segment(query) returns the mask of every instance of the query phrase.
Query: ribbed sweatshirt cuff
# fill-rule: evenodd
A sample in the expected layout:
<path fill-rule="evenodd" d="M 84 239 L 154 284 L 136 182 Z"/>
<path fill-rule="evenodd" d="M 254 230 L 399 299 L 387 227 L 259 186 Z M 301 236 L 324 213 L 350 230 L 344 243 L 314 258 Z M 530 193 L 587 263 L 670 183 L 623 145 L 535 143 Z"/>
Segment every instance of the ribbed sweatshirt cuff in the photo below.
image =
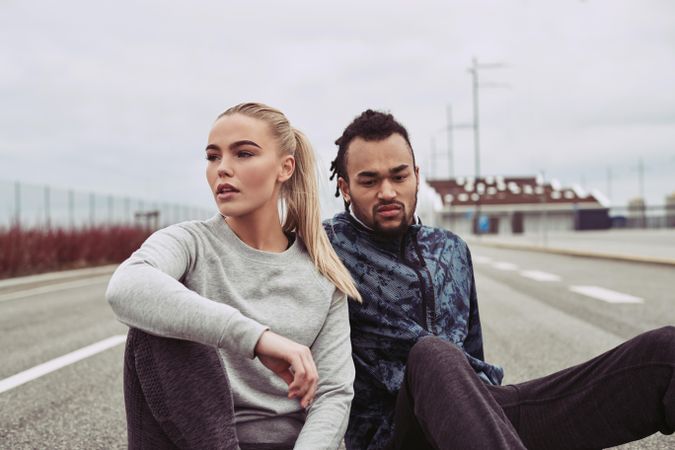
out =
<path fill-rule="evenodd" d="M 221 333 L 221 336 L 218 342 L 218 347 L 233 349 L 236 353 L 245 355 L 252 360 L 255 356 L 255 348 L 259 339 L 263 332 L 269 330 L 269 327 L 261 324 L 254 320 L 246 317 L 240 313 L 233 315 L 229 321 L 225 325 Z"/>

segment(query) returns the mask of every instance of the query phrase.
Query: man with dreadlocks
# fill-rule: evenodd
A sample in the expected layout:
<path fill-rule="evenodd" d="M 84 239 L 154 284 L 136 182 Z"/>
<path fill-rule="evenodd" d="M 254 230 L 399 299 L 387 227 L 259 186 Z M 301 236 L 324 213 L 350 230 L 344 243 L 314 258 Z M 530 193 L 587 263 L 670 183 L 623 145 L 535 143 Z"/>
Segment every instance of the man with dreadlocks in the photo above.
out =
<path fill-rule="evenodd" d="M 356 368 L 355 393 L 346 438 L 347 449 L 543 449 L 605 448 L 638 439 L 660 431 L 668 435 L 675 429 L 675 328 L 671 326 L 644 333 L 588 362 L 539 379 L 515 385 L 501 386 L 503 368 L 485 361 L 471 256 L 466 243 L 450 231 L 424 226 L 414 217 L 419 180 L 419 171 L 406 129 L 389 114 L 368 110 L 355 119 L 336 142 L 339 148 L 331 179 L 337 177 L 336 196 L 342 194 L 346 210 L 323 223 L 334 248 L 352 274 L 364 302 L 349 302 L 353 356 Z"/>

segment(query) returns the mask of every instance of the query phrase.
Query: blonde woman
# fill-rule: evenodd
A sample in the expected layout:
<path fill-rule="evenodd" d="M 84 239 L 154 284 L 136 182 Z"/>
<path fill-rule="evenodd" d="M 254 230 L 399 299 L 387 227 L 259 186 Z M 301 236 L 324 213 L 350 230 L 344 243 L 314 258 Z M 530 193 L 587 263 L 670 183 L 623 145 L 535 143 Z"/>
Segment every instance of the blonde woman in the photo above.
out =
<path fill-rule="evenodd" d="M 208 136 L 206 177 L 220 212 L 208 220 L 185 222 L 157 231 L 114 273 L 105 296 L 119 320 L 130 327 L 125 356 L 124 380 L 129 448 L 234 449 L 335 449 L 340 445 L 348 420 L 354 374 L 349 337 L 347 296 L 360 301 L 360 294 L 328 241 L 320 221 L 314 156 L 307 138 L 293 127 L 280 111 L 256 102 L 234 106 L 218 116 Z M 280 219 L 278 205 L 282 200 L 286 218 Z"/>

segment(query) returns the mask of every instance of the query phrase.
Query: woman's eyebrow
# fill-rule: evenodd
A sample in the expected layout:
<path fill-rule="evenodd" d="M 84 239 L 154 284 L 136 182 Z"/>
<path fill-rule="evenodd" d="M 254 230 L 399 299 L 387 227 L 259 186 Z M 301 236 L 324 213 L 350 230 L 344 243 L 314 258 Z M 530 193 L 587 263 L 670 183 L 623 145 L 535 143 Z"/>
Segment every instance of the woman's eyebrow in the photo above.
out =
<path fill-rule="evenodd" d="M 256 147 L 260 149 L 262 149 L 258 144 L 252 141 L 248 140 L 238 140 L 240 141 L 236 141 L 229 145 L 229 149 L 232 150 L 238 147 L 245 145 L 251 145 Z"/>
<path fill-rule="evenodd" d="M 253 141 L 247 140 L 240 140 L 232 143 L 227 147 L 231 150 L 233 150 L 241 146 L 247 145 L 251 145 L 261 149 L 263 148 Z M 205 149 L 206 151 L 211 150 L 222 151 L 222 150 L 218 145 L 214 144 L 208 144 Z"/>

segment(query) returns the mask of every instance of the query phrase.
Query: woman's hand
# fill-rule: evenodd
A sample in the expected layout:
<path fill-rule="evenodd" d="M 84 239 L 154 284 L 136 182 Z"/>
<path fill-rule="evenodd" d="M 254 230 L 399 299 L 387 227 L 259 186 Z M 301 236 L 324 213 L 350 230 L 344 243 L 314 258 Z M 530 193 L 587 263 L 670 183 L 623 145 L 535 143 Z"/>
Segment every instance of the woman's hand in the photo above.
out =
<path fill-rule="evenodd" d="M 277 334 L 267 330 L 260 337 L 254 350 L 255 354 L 263 364 L 286 382 L 289 386 L 288 398 L 301 398 L 301 406 L 307 408 L 313 401 L 318 381 L 318 373 L 309 348 Z"/>

